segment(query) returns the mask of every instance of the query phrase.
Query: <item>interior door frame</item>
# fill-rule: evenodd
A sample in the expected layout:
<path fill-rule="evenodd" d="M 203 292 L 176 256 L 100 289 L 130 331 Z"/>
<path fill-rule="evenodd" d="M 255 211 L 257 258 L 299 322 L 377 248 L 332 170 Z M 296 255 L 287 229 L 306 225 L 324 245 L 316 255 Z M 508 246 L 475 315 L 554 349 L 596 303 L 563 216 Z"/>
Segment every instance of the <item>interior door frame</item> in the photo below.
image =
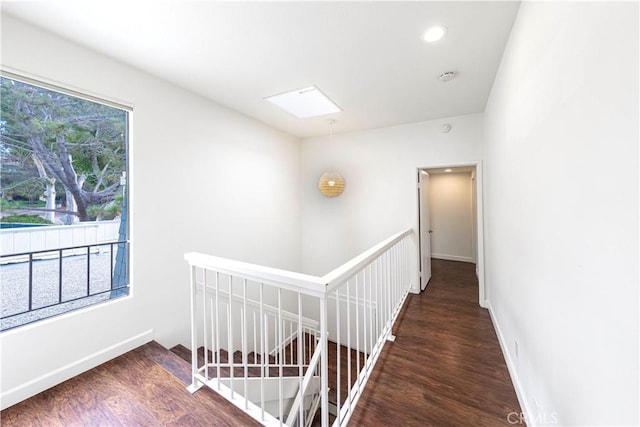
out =
<path fill-rule="evenodd" d="M 425 270 L 423 249 L 425 245 L 423 241 L 424 231 L 422 230 L 423 222 L 423 214 L 422 209 L 424 202 L 422 199 L 424 194 L 424 189 L 422 186 L 425 180 L 423 175 L 430 177 L 429 173 L 423 169 L 418 169 L 418 225 L 419 223 L 418 232 L 418 248 L 419 258 L 418 262 L 419 278 L 419 288 L 420 292 L 425 290 L 431 278 L 431 260 L 429 260 L 429 278 L 424 277 Z M 431 231 L 430 220 L 429 222 L 429 250 L 431 245 L 430 235 Z M 429 184 L 429 179 L 427 179 L 427 187 Z M 430 198 L 428 193 L 426 198 Z M 426 203 L 429 204 L 429 199 Z"/>
<path fill-rule="evenodd" d="M 484 308 L 488 307 L 485 278 L 484 242 L 483 187 L 483 174 L 482 161 L 473 161 L 464 163 L 449 163 L 431 164 L 416 168 L 416 193 L 417 217 L 416 230 L 418 230 L 418 260 L 421 260 L 421 253 L 420 204 L 420 191 L 419 187 L 420 179 L 420 172 L 424 170 L 445 168 L 466 167 L 475 167 L 476 175 L 475 186 L 476 184 L 476 200 L 477 254 L 477 261 L 476 268 L 479 292 L 478 299 L 479 305 Z M 421 262 L 418 262 L 418 277 L 420 277 Z"/>

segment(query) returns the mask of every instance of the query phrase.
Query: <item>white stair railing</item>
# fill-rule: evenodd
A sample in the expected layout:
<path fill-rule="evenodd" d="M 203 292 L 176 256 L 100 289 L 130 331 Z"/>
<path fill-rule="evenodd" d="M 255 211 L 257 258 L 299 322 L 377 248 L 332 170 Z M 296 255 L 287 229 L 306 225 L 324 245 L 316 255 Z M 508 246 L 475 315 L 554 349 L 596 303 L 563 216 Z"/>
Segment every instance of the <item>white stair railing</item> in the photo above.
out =
<path fill-rule="evenodd" d="M 410 241 L 412 230 L 406 230 L 387 239 L 322 277 L 307 275 L 196 253 L 184 255 L 191 268 L 191 315 L 192 383 L 188 390 L 194 392 L 203 386 L 213 389 L 264 425 L 281 425 L 310 426 L 319 409 L 322 426 L 341 426 L 347 423 L 386 341 L 393 340 L 392 327 L 411 286 L 413 257 Z"/>

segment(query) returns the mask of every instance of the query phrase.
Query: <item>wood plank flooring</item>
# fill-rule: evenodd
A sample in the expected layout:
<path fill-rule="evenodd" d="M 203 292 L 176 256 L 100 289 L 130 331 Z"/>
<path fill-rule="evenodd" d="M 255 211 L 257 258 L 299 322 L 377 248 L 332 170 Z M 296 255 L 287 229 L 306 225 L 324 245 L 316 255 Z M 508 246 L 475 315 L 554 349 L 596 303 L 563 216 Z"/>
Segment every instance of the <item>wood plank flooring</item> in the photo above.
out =
<path fill-rule="evenodd" d="M 488 312 L 477 305 L 477 285 L 473 264 L 433 260 L 433 277 L 426 291 L 418 295 L 410 295 L 394 328 L 397 338 L 394 343 L 387 343 L 349 423 L 353 426 L 485 426 L 508 425 L 507 414 L 520 410 Z M 190 381 L 190 365 L 156 343 L 150 343 L 1 412 L 0 423 L 4 426 L 251 426 L 256 422 L 217 394 L 205 388 L 191 396 L 184 388 Z M 189 350 L 177 348 L 176 353 L 190 360 Z M 329 359 L 335 362 L 335 354 Z"/>
<path fill-rule="evenodd" d="M 41 426 L 45 427 L 64 426 L 207 426 L 253 426 L 259 424 L 216 393 L 204 388 L 192 395 L 184 388 L 190 381 L 190 368 L 188 364 L 156 343 L 152 342 L 108 362 L 5 410 L 0 413 L 0 423 L 3 427 L 14 426 Z"/>
<path fill-rule="evenodd" d="M 474 264 L 437 260 L 432 260 L 433 276 L 426 290 L 418 295 L 410 295 L 394 328 L 396 341 L 385 346 L 350 421 L 350 425 L 427 426 L 460 426 L 464 425 L 483 426 L 509 425 L 507 415 L 511 412 L 521 412 L 488 311 L 478 306 L 478 289 Z"/>

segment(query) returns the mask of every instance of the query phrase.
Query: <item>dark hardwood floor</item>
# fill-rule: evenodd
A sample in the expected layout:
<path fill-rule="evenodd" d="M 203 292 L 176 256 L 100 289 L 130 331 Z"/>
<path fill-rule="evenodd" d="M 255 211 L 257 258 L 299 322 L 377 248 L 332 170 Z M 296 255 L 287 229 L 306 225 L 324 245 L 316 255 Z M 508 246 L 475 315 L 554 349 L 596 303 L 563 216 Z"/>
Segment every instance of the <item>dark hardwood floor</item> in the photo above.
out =
<path fill-rule="evenodd" d="M 185 388 L 190 381 L 190 365 L 157 343 L 152 342 L 95 368 L 5 410 L 0 413 L 0 423 L 3 427 L 14 426 L 41 426 L 45 427 L 62 426 L 114 426 L 253 426 L 259 424 L 216 393 L 204 388 L 192 395 Z"/>
<path fill-rule="evenodd" d="M 394 328 L 397 341 L 385 345 L 371 377 L 349 423 L 354 426 L 485 426 L 508 425 L 507 415 L 520 409 L 488 312 L 477 305 L 478 291 L 473 264 L 433 260 L 433 277 L 427 289 L 419 295 L 410 295 Z M 0 412 L 0 425 L 5 426 L 249 426 L 258 424 L 219 395 L 205 388 L 192 395 L 184 388 L 190 381 L 190 366 L 183 358 L 190 360 L 189 350 L 176 346 L 173 353 L 152 342 Z M 330 364 L 335 364 L 335 345 L 330 346 Z M 346 388 L 346 374 L 343 368 L 341 395 Z M 354 353 L 352 357 L 353 364 L 358 356 Z"/>
<path fill-rule="evenodd" d="M 396 341 L 385 346 L 362 396 L 351 418 L 350 425 L 432 426 L 485 426 L 508 425 L 507 416 L 510 412 L 521 412 L 488 311 L 478 306 L 478 287 L 473 264 L 433 259 L 433 276 L 426 290 L 420 294 L 409 296 L 394 328 Z"/>

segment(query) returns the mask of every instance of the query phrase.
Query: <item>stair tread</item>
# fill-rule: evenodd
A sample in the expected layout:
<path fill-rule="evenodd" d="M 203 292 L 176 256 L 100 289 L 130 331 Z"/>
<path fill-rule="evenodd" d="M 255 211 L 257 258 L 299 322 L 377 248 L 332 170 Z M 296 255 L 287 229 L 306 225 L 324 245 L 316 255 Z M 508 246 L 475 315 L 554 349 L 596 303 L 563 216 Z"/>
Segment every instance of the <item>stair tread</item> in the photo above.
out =
<path fill-rule="evenodd" d="M 187 348 L 184 346 L 180 344 L 177 345 L 169 349 L 171 352 L 175 354 L 186 362 L 191 363 L 191 351 Z"/>
<path fill-rule="evenodd" d="M 167 349 L 155 341 L 151 341 L 151 342 L 140 348 L 143 353 L 177 378 L 186 385 L 191 384 L 191 366 L 180 357 L 173 352 Z"/>

